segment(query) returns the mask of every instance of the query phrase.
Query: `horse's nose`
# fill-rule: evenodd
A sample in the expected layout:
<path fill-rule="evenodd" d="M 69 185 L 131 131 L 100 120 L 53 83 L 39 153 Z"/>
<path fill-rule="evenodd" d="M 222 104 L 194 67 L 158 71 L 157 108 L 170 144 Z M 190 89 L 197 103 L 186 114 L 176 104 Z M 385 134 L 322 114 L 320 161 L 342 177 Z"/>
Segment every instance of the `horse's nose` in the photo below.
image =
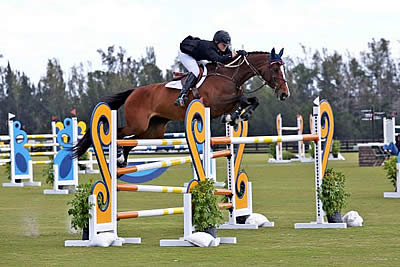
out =
<path fill-rule="evenodd" d="M 289 97 L 289 94 L 285 93 L 281 93 L 280 98 L 281 101 L 285 101 L 284 100 Z"/>

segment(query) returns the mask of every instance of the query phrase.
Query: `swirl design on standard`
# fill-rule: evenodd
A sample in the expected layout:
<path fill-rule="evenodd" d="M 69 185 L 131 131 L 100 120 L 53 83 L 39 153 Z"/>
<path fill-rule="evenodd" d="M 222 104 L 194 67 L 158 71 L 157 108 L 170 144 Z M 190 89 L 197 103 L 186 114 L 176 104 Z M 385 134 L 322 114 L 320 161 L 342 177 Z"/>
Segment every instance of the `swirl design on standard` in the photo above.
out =
<path fill-rule="evenodd" d="M 192 157 L 193 161 L 192 163 L 194 167 L 198 177 L 200 181 L 206 180 L 205 173 L 199 151 L 197 145 L 201 145 L 204 144 L 205 138 L 205 129 L 204 125 L 205 121 L 205 108 L 202 103 L 198 100 L 192 101 L 187 109 L 185 118 L 185 122 L 187 126 L 185 130 L 186 132 L 186 138 L 190 153 Z"/>
<path fill-rule="evenodd" d="M 330 150 L 331 144 L 332 146 L 334 131 L 334 121 L 333 112 L 329 103 L 325 100 L 321 100 L 320 105 L 321 130 L 322 154 L 322 173 L 324 177 L 325 173 L 327 167 Z"/>
<path fill-rule="evenodd" d="M 92 186 L 92 192 L 96 197 L 97 223 L 108 223 L 112 222 L 111 206 L 114 197 L 111 194 L 111 175 L 107 161 L 104 153 L 103 146 L 109 146 L 111 142 L 111 109 L 106 103 L 99 103 L 95 108 L 92 114 L 91 123 L 91 136 L 98 163 L 99 168 L 103 179 L 98 181 Z M 99 200 L 101 203 L 100 207 L 98 204 Z"/>
<path fill-rule="evenodd" d="M 243 156 L 245 144 L 240 144 L 235 146 L 235 151 L 236 149 L 235 156 L 234 168 L 235 182 L 235 209 L 241 209 L 248 208 L 248 187 L 247 189 L 248 178 L 247 174 L 243 171 L 239 171 Z M 247 137 L 248 131 L 248 121 L 241 121 L 233 130 L 233 137 Z"/>

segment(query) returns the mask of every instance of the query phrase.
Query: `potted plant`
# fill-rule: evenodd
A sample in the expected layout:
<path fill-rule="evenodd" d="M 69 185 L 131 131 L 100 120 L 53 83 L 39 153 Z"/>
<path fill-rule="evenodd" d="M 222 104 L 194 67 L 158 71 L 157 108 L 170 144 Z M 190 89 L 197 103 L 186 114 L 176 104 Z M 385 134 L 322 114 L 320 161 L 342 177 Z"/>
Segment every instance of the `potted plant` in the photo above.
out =
<path fill-rule="evenodd" d="M 269 145 L 269 153 L 270 153 L 272 158 L 276 158 L 276 144 L 272 143 Z"/>
<path fill-rule="evenodd" d="M 43 172 L 43 176 L 47 177 L 46 178 L 46 183 L 52 185 L 53 187 L 54 181 L 54 165 L 53 160 L 52 162 L 44 167 Z"/>
<path fill-rule="evenodd" d="M 338 140 L 334 140 L 332 146 L 332 154 L 334 158 L 338 158 L 338 157 L 340 150 L 340 141 Z"/>
<path fill-rule="evenodd" d="M 289 151 L 284 150 L 282 154 L 282 159 L 285 160 L 291 160 L 292 158 L 296 158 L 295 157 L 294 153 L 293 153 Z"/>
<path fill-rule="evenodd" d="M 384 162 L 384 167 L 383 167 L 386 172 L 386 178 L 391 182 L 394 187 L 395 193 L 397 190 L 397 156 L 389 156 L 391 157 Z"/>
<path fill-rule="evenodd" d="M 218 207 L 218 200 L 215 194 L 215 190 L 213 182 L 211 179 L 207 179 L 204 181 L 202 181 L 192 189 L 192 210 L 193 224 L 197 232 L 206 232 L 210 234 L 215 238 L 216 236 L 216 226 L 223 223 L 223 217 L 221 212 Z"/>
<path fill-rule="evenodd" d="M 327 169 L 326 173 L 322 181 L 322 185 L 318 190 L 318 196 L 322 203 L 324 211 L 326 212 L 328 221 L 330 223 L 335 223 L 342 222 L 341 213 L 341 209 L 347 205 L 347 200 L 350 194 L 345 191 L 345 176 L 340 172 L 335 171 L 332 169 Z"/>
<path fill-rule="evenodd" d="M 76 190 L 74 196 L 72 200 L 67 202 L 68 205 L 70 205 L 70 209 L 68 211 L 68 215 L 72 216 L 71 223 L 72 227 L 77 230 L 82 230 L 82 240 L 89 240 L 89 220 L 91 216 L 89 212 L 93 204 L 89 204 L 89 200 L 88 199 L 91 193 L 92 182 L 90 180 L 88 183 L 79 185 Z"/>
<path fill-rule="evenodd" d="M 5 172 L 7 176 L 7 179 L 10 180 L 11 180 L 11 164 L 12 163 L 8 162 L 6 163 L 5 164 Z"/>

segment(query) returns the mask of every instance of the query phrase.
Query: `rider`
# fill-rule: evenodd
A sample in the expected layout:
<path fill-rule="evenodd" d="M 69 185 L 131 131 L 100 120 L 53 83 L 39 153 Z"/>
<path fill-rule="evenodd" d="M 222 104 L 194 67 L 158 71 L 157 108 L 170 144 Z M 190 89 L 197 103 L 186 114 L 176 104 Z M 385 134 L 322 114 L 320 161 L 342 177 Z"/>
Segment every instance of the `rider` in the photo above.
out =
<path fill-rule="evenodd" d="M 200 38 L 189 36 L 184 39 L 180 44 L 180 49 L 178 53 L 178 57 L 181 62 L 189 72 L 189 74 L 177 99 L 175 100 L 174 104 L 178 106 L 184 106 L 188 100 L 187 94 L 190 89 L 195 86 L 200 71 L 197 62 L 201 60 L 205 60 L 222 63 L 224 64 L 230 62 L 237 54 L 236 52 L 229 49 L 231 42 L 230 36 L 228 32 L 221 30 L 215 33 L 212 41 L 202 40 Z"/>

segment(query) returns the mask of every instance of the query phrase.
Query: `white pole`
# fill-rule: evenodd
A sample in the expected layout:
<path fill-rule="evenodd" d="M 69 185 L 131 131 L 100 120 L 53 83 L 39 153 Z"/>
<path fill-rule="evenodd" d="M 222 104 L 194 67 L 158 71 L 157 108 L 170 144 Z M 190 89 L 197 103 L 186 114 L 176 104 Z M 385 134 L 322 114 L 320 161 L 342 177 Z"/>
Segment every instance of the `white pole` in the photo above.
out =
<path fill-rule="evenodd" d="M 317 143 L 315 142 L 314 156 L 315 162 L 315 188 L 316 210 L 316 223 L 320 224 L 324 223 L 324 213 L 321 201 L 318 196 L 318 192 L 321 186 L 322 182 L 323 173 L 322 172 L 322 150 L 321 129 L 320 116 L 320 112 L 319 97 L 314 101 L 313 114 L 313 133 L 317 134 L 319 138 Z"/>

